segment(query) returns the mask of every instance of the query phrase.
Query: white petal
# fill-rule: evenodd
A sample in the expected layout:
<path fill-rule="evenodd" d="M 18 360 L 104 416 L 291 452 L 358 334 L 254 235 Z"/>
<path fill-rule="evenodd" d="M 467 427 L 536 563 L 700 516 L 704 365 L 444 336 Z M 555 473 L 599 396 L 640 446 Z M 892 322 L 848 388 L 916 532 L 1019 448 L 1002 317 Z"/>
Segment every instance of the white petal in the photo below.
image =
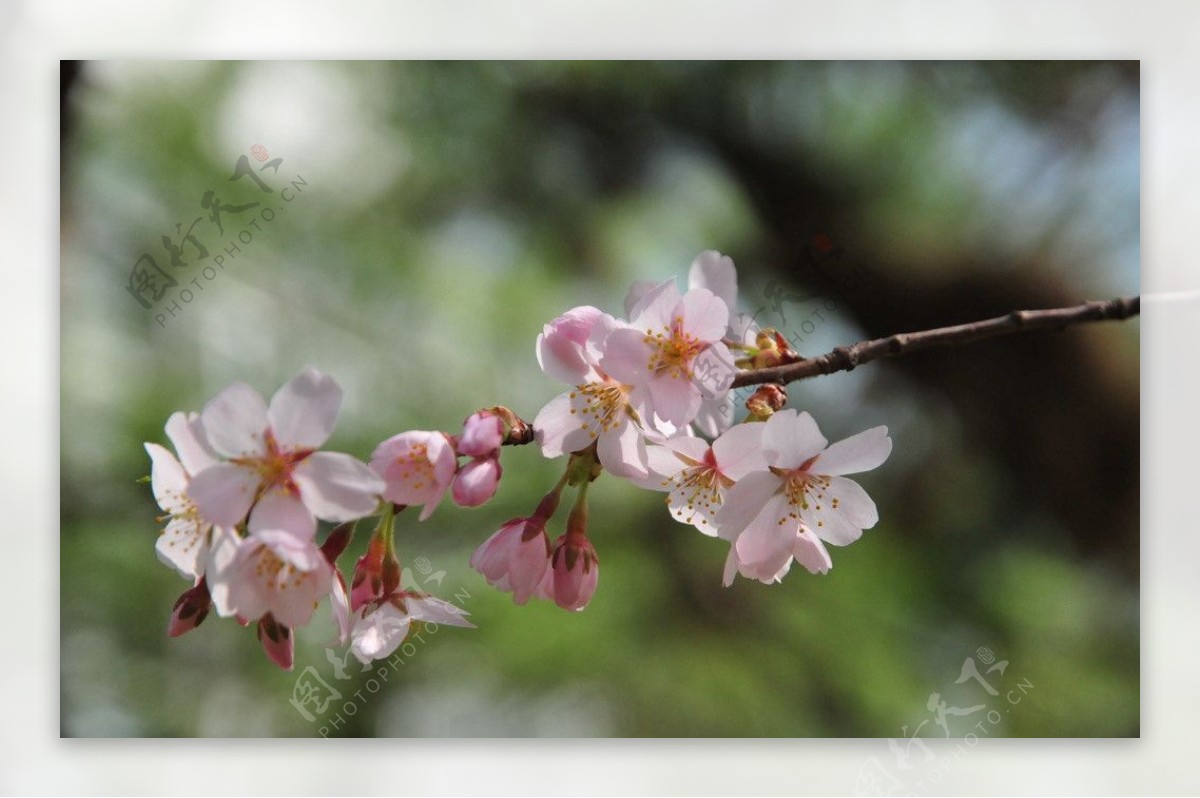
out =
<path fill-rule="evenodd" d="M 279 444 L 285 449 L 318 448 L 327 441 L 333 430 L 342 400 L 342 389 L 332 377 L 313 368 L 309 367 L 279 389 L 271 400 L 268 416 L 271 428 Z"/>
<path fill-rule="evenodd" d="M 469 628 L 475 628 L 473 624 L 465 618 L 467 613 L 459 607 L 451 603 L 432 596 L 408 597 L 405 602 L 410 616 L 413 620 Z"/>
<path fill-rule="evenodd" d="M 321 519 L 340 523 L 363 517 L 375 511 L 385 487 L 383 479 L 366 464 L 347 454 L 332 452 L 316 452 L 301 462 L 293 472 L 293 478 L 300 488 L 302 501 L 314 515 Z"/>
<path fill-rule="evenodd" d="M 374 659 L 382 659 L 391 655 L 400 645 L 408 634 L 411 624 L 411 618 L 390 604 L 384 604 L 356 622 L 353 629 L 351 651 L 359 661 L 365 664 L 369 663 Z"/>
<path fill-rule="evenodd" d="M 699 433 L 714 438 L 731 428 L 734 418 L 735 401 L 731 395 L 727 394 L 718 398 L 702 398 L 701 404 L 693 423 Z"/>
<path fill-rule="evenodd" d="M 197 579 L 203 572 L 208 553 L 208 534 L 211 527 L 197 518 L 174 518 L 167 526 L 156 542 L 156 553 L 160 561 L 178 571 L 181 575 L 193 580 Z"/>
<path fill-rule="evenodd" d="M 826 549 L 819 539 L 809 530 L 803 529 L 797 537 L 793 551 L 793 555 L 797 561 L 813 574 L 826 574 L 832 567 L 832 561 Z"/>
<path fill-rule="evenodd" d="M 715 517 L 722 504 L 723 495 L 719 485 L 709 489 L 702 489 L 695 486 L 677 484 L 668 495 L 668 506 L 673 518 L 679 522 L 692 525 L 700 532 L 711 537 L 717 535 Z"/>
<path fill-rule="evenodd" d="M 731 353 L 724 343 L 717 342 L 705 348 L 693 361 L 691 367 L 692 379 L 706 399 L 715 400 L 723 399 L 727 396 L 733 381 L 738 371 Z"/>
<path fill-rule="evenodd" d="M 818 456 L 809 470 L 816 474 L 839 475 L 863 472 L 876 468 L 888 458 L 892 449 L 892 439 L 887 435 L 887 426 L 877 426 L 833 444 Z"/>
<path fill-rule="evenodd" d="M 820 433 L 815 421 L 807 412 L 799 413 L 793 409 L 787 409 L 775 413 L 765 422 L 766 426 L 763 433 L 764 456 L 768 465 L 787 470 L 798 468 L 807 461 L 826 447 L 828 442 Z"/>
<path fill-rule="evenodd" d="M 194 474 L 216 463 L 218 459 L 209 444 L 198 413 L 186 414 L 176 411 L 168 420 L 165 430 L 173 445 L 187 474 Z"/>
<path fill-rule="evenodd" d="M 243 457 L 265 454 L 264 434 L 269 424 L 266 405 L 259 393 L 243 382 L 236 382 L 223 390 L 206 405 L 201 415 L 201 420 L 209 442 L 216 452 L 227 457 Z"/>
<path fill-rule="evenodd" d="M 157 444 L 145 442 L 144 447 L 152 461 L 151 478 L 152 492 L 160 508 L 169 512 L 181 511 L 186 505 L 185 492 L 188 480 L 182 466 L 168 450 Z"/>
<path fill-rule="evenodd" d="M 737 425 L 729 429 L 714 441 L 712 448 L 720 472 L 735 482 L 756 471 L 767 471 L 767 466 L 763 453 L 763 435 L 766 424 L 761 422 L 751 422 Z"/>
<path fill-rule="evenodd" d="M 706 288 L 723 300 L 729 309 L 735 308 L 737 297 L 737 277 L 735 265 L 731 258 L 713 250 L 706 250 L 697 256 L 690 267 L 688 283 L 689 289 Z"/>
<path fill-rule="evenodd" d="M 205 575 L 214 607 L 220 617 L 230 617 L 237 612 L 231 601 L 229 588 L 232 570 L 237 558 L 238 549 L 242 542 L 235 532 L 227 528 L 215 527 L 212 531 L 212 536 L 205 563 Z"/>
<path fill-rule="evenodd" d="M 828 477 L 829 485 L 814 494 L 810 492 L 807 509 L 801 509 L 800 513 L 805 522 L 818 537 L 834 545 L 848 545 L 860 537 L 863 529 L 872 527 L 879 521 L 876 506 L 864 489 L 854 481 L 843 477 Z"/>
<path fill-rule="evenodd" d="M 644 439 L 632 421 L 627 418 L 621 421 L 617 428 L 603 433 L 598 437 L 597 448 L 597 455 L 604 468 L 616 476 L 645 478 L 648 474 L 648 456 Z"/>
<path fill-rule="evenodd" d="M 331 584 L 330 595 L 331 616 L 338 631 L 337 640 L 337 645 L 344 645 L 348 639 L 350 634 L 352 623 L 350 603 L 345 584 L 340 572 L 335 570 Z"/>
<path fill-rule="evenodd" d="M 211 523 L 221 526 L 235 526 L 244 519 L 253 502 L 260 483 L 260 475 L 252 469 L 230 463 L 220 463 L 204 470 L 191 479 L 188 488 L 188 494 L 202 516 Z"/>
<path fill-rule="evenodd" d="M 731 544 L 724 567 L 722 584 L 727 587 L 733 584 L 734 579 L 740 568 L 740 563 L 737 557 L 736 546 Z"/>
<path fill-rule="evenodd" d="M 717 514 L 716 519 L 719 536 L 726 540 L 734 540 L 745 530 L 762 510 L 765 504 L 780 492 L 782 483 L 779 477 L 769 471 L 750 473 L 725 492 L 723 507 Z"/>
<path fill-rule="evenodd" d="M 681 298 L 680 305 L 684 331 L 703 341 L 719 341 L 725 334 L 729 319 L 729 309 L 725 302 L 711 291 L 705 288 L 699 288 L 689 291 Z"/>
<path fill-rule="evenodd" d="M 251 532 L 261 530 L 284 530 L 302 538 L 311 539 L 315 534 L 317 526 L 315 517 L 299 498 L 279 489 L 273 489 L 261 496 L 252 509 L 248 523 L 248 528 Z"/>
<path fill-rule="evenodd" d="M 565 392 L 555 397 L 542 408 L 534 419 L 535 439 L 541 448 L 543 455 L 548 458 L 555 458 L 587 447 L 594 437 L 582 428 L 579 412 L 580 404 L 572 400 L 570 394 L 577 391 Z"/>
<path fill-rule="evenodd" d="M 668 372 L 654 376 L 647 382 L 649 388 L 655 414 L 675 426 L 682 426 L 691 422 L 699 410 L 702 397 L 700 388 L 684 375 L 672 376 Z"/>

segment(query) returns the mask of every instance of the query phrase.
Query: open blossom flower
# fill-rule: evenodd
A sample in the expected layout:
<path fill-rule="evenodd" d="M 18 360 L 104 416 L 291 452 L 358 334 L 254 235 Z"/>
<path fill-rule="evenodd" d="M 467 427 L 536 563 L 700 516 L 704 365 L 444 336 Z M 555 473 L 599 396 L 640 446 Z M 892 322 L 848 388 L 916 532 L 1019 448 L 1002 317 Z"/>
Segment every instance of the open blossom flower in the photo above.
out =
<path fill-rule="evenodd" d="M 680 522 L 693 525 L 704 534 L 713 536 L 717 534 L 715 519 L 727 493 L 736 482 L 750 473 L 767 469 L 762 451 L 763 423 L 747 423 L 735 426 L 718 437 L 711 445 L 697 437 L 679 436 L 649 449 L 652 478 L 641 482 L 642 486 L 668 492 L 667 503 L 673 516 Z"/>
<path fill-rule="evenodd" d="M 249 529 L 283 529 L 305 538 L 314 536 L 317 518 L 340 522 L 365 516 L 375 509 L 384 483 L 363 463 L 347 454 L 317 451 L 331 435 L 342 398 L 341 389 L 331 377 L 309 367 L 275 393 L 269 407 L 252 387 L 240 382 L 229 386 L 206 405 L 200 419 L 212 449 L 229 461 L 209 466 L 193 477 L 187 491 L 202 516 L 215 524 L 231 527 L 241 522 L 249 511 Z"/>
<path fill-rule="evenodd" d="M 323 553 L 310 538 L 299 537 L 289 530 L 256 530 L 239 543 L 234 561 L 217 578 L 227 586 L 230 605 L 236 615 L 247 620 L 256 620 L 269 613 L 282 625 L 293 628 L 306 624 L 310 619 L 318 601 L 332 591 L 333 569 Z"/>
<path fill-rule="evenodd" d="M 649 392 L 649 407 L 642 412 L 650 413 L 678 428 L 696 419 L 704 398 L 724 398 L 734 377 L 734 360 L 722 340 L 726 332 L 729 313 L 724 301 L 706 288 L 693 289 L 681 296 L 672 280 L 642 295 L 633 309 L 630 327 L 615 330 L 606 337 L 600 368 L 617 380 L 636 387 L 645 386 Z"/>
<path fill-rule="evenodd" d="M 218 462 L 208 445 L 198 415 L 175 412 L 170 417 L 164 429 L 179 455 L 179 460 L 167 449 L 155 443 L 146 443 L 145 448 L 152 461 L 151 486 L 157 503 L 168 515 L 169 519 L 155 546 L 159 559 L 193 580 L 203 576 L 211 548 L 212 524 L 201 515 L 186 491 L 192 476 Z"/>
<path fill-rule="evenodd" d="M 398 590 L 386 598 L 363 609 L 355 619 L 351 635 L 351 651 L 358 660 L 364 664 L 390 656 L 401 644 L 410 632 L 413 622 L 422 622 L 470 628 L 475 628 L 465 617 L 468 613 L 451 603 L 414 590 Z"/>
<path fill-rule="evenodd" d="M 608 375 L 600 365 L 608 337 L 624 325 L 612 317 L 589 308 L 576 308 L 547 325 L 538 340 L 539 361 L 548 375 L 561 379 L 575 387 L 551 400 L 539 413 L 534 422 L 537 439 L 544 455 L 551 458 L 582 450 L 596 442 L 599 460 L 604 468 L 619 476 L 646 477 L 646 439 L 657 441 L 663 439 L 663 432 L 653 426 L 654 418 L 645 412 L 649 405 L 649 389 L 624 383 Z"/>
<path fill-rule="evenodd" d="M 763 424 L 763 455 L 769 470 L 752 473 L 742 478 L 730 489 L 716 518 L 720 536 L 734 543 L 726 570 L 726 583 L 732 580 L 732 569 L 765 582 L 777 581 L 788 570 L 793 557 L 812 572 L 826 572 L 832 565 L 822 542 L 845 546 L 860 537 L 863 529 L 872 527 L 878 520 L 877 508 L 863 489 L 855 482 L 841 475 L 873 469 L 885 461 L 893 447 L 885 426 L 876 427 L 829 446 L 810 414 L 782 409 Z"/>
<path fill-rule="evenodd" d="M 469 562 L 470 566 L 481 573 L 491 585 L 501 590 L 512 593 L 514 602 L 519 605 L 525 604 L 531 597 L 552 598 L 551 544 L 545 529 L 545 518 L 536 517 L 516 518 L 506 523 L 473 552 Z"/>
<path fill-rule="evenodd" d="M 426 520 L 440 502 L 455 476 L 457 468 L 457 459 L 453 445 L 444 433 L 414 430 L 401 433 L 379 443 L 372 456 L 371 466 L 385 481 L 384 499 L 402 505 L 424 505 L 419 520 Z"/>

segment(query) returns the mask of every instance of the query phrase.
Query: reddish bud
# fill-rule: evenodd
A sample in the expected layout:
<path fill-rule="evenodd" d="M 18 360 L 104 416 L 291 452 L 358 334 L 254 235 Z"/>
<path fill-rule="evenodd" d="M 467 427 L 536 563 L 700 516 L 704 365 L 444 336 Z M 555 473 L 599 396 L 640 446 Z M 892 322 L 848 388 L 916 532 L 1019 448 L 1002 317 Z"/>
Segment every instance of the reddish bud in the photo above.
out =
<path fill-rule="evenodd" d="M 198 584 L 181 594 L 174 605 L 168 628 L 168 636 L 177 637 L 199 626 L 207 616 L 211 605 L 211 599 L 205 579 L 202 577 Z"/>
<path fill-rule="evenodd" d="M 257 628 L 257 636 L 266 654 L 276 665 L 285 670 L 290 671 L 293 665 L 294 651 L 294 639 L 290 629 L 276 621 L 271 614 L 267 613 L 259 620 Z"/>

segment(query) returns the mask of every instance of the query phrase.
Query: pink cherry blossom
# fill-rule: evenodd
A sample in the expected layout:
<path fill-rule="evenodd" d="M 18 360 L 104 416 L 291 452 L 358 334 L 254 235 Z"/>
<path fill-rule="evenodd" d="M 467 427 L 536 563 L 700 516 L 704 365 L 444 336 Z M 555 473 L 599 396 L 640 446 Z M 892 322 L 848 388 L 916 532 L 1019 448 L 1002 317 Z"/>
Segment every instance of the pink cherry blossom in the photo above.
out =
<path fill-rule="evenodd" d="M 414 622 L 421 622 L 470 628 L 474 628 L 473 624 L 466 620 L 467 613 L 456 605 L 414 590 L 398 590 L 386 598 L 365 608 L 356 616 L 351 634 L 351 650 L 355 657 L 364 664 L 390 656 L 403 642 L 409 633 Z"/>
<path fill-rule="evenodd" d="M 491 499 L 496 492 L 502 472 L 497 453 L 491 456 L 474 458 L 460 468 L 454 478 L 452 486 L 452 496 L 455 503 L 464 507 L 477 507 Z"/>
<path fill-rule="evenodd" d="M 587 379 L 597 356 L 594 350 L 589 352 L 589 341 L 593 328 L 606 314 L 594 307 L 581 305 L 568 311 L 544 326 L 536 341 L 536 353 L 539 364 L 547 375 L 563 383 L 576 384 Z"/>
<path fill-rule="evenodd" d="M 599 367 L 614 379 L 636 387 L 645 386 L 649 392 L 649 405 L 642 413 L 655 416 L 676 427 L 681 427 L 696 419 L 703 398 L 724 398 L 734 375 L 733 359 L 723 341 L 730 314 L 725 303 L 710 290 L 703 288 L 692 289 L 681 297 L 672 280 L 643 294 L 634 307 L 630 326 L 612 331 L 606 338 Z M 696 368 L 698 358 L 703 354 L 705 367 L 702 372 Z"/>
<path fill-rule="evenodd" d="M 733 544 L 726 570 L 726 585 L 731 581 L 733 570 L 764 582 L 778 581 L 788 569 L 793 558 L 813 573 L 825 573 L 832 565 L 823 543 L 846 545 L 860 537 L 863 529 L 872 527 L 879 519 L 874 503 L 858 484 L 840 475 L 873 469 L 886 460 L 893 446 L 885 427 L 876 427 L 829 446 L 809 414 L 782 409 L 763 424 L 763 453 L 768 469 L 748 474 L 730 488 L 716 517 L 719 535 Z"/>
<path fill-rule="evenodd" d="M 453 445 L 444 433 L 428 431 L 407 431 L 394 436 L 379 444 L 372 455 L 371 466 L 382 477 L 386 485 L 383 495 L 386 500 L 403 505 L 424 505 L 420 520 L 426 520 L 441 500 L 454 477 L 457 469 L 457 459 Z"/>
<path fill-rule="evenodd" d="M 545 519 L 536 517 L 516 518 L 506 523 L 472 554 L 469 564 L 483 575 L 489 584 L 501 590 L 512 593 L 514 602 L 519 605 L 525 604 L 530 597 L 551 598 L 551 544 L 545 529 Z"/>
<path fill-rule="evenodd" d="M 214 524 L 231 527 L 242 522 L 249 512 L 249 530 L 282 529 L 310 539 L 316 531 L 316 518 L 340 522 L 365 516 L 376 508 L 384 484 L 365 464 L 347 454 L 318 451 L 331 434 L 341 402 L 342 390 L 331 377 L 309 367 L 275 393 L 269 408 L 255 390 L 243 383 L 232 384 L 207 404 L 200 418 L 212 449 L 229 460 L 207 467 L 192 478 L 187 491 L 202 516 Z"/>
<path fill-rule="evenodd" d="M 660 446 L 650 446 L 650 461 L 652 478 L 641 482 L 643 486 L 668 492 L 667 503 L 673 516 L 680 522 L 690 524 L 706 535 L 715 536 L 717 532 L 715 519 L 727 493 L 736 481 L 753 472 L 765 470 L 766 466 L 762 451 L 763 423 L 748 423 L 735 426 L 722 434 L 711 445 L 700 438 L 681 436 L 669 440 Z"/>
<path fill-rule="evenodd" d="M 333 569 L 322 552 L 311 539 L 298 537 L 289 530 L 256 530 L 239 543 L 234 561 L 217 578 L 227 585 L 230 604 L 235 614 L 247 620 L 257 620 L 269 612 L 279 623 L 291 628 L 305 625 L 310 619 L 318 601 L 332 590 Z"/>
<path fill-rule="evenodd" d="M 557 396 L 544 406 L 535 419 L 536 438 L 545 457 L 552 458 L 583 450 L 595 442 L 599 459 L 604 468 L 619 476 L 646 477 L 646 440 L 661 441 L 670 430 L 657 429 L 652 413 L 646 414 L 649 403 L 649 389 L 635 387 L 612 378 L 600 366 L 607 340 L 613 332 L 626 326 L 609 315 L 588 313 L 568 327 L 562 316 L 548 327 L 569 329 L 572 334 L 558 333 L 555 355 L 541 358 L 555 364 L 546 373 L 567 377 L 574 388 Z M 548 332 L 539 339 L 539 349 L 549 349 L 544 342 Z M 584 326 L 588 337 L 579 343 Z"/>

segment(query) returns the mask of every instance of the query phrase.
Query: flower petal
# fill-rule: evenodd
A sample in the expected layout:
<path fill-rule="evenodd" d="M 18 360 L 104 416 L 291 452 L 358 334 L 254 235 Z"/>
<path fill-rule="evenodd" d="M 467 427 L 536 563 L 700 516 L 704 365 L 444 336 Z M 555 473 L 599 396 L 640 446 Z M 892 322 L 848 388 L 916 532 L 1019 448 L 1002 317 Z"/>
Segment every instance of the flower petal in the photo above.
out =
<path fill-rule="evenodd" d="M 664 281 L 644 292 L 629 310 L 628 317 L 632 325 L 643 331 L 659 331 L 670 326 L 673 314 L 680 297 L 674 278 Z"/>
<path fill-rule="evenodd" d="M 778 573 L 784 568 L 791 557 L 799 522 L 788 518 L 790 508 L 784 495 L 776 495 L 770 499 L 734 543 L 742 574 L 768 584 L 775 581 Z"/>
<path fill-rule="evenodd" d="M 763 453 L 763 435 L 766 423 L 752 422 L 737 425 L 728 430 L 715 440 L 712 446 L 713 453 L 720 473 L 736 482 L 754 471 L 767 471 L 767 466 Z"/>
<path fill-rule="evenodd" d="M 273 396 L 268 413 L 269 424 L 279 444 L 285 448 L 319 448 L 327 441 L 333 430 L 342 400 L 342 389 L 332 377 L 309 366 L 280 389 Z"/>
<path fill-rule="evenodd" d="M 820 433 L 815 421 L 807 412 L 799 413 L 794 409 L 786 409 L 775 413 L 767 420 L 763 435 L 763 444 L 764 456 L 768 465 L 785 470 L 795 469 L 826 448 L 828 442 Z"/>
<path fill-rule="evenodd" d="M 211 526 L 197 518 L 184 518 L 173 518 L 157 540 L 155 548 L 159 560 L 177 571 L 183 576 L 193 580 L 198 579 L 203 573 L 204 566 L 208 553 L 208 534 Z"/>
<path fill-rule="evenodd" d="M 535 439 L 541 448 L 544 457 L 553 458 L 585 448 L 594 440 L 594 436 L 582 427 L 580 411 L 584 403 L 577 401 L 580 397 L 577 390 L 562 393 L 551 400 L 539 411 L 534 420 Z"/>
<path fill-rule="evenodd" d="M 683 321 L 683 330 L 699 340 L 711 342 L 719 341 L 725 334 L 729 319 L 729 308 L 722 299 L 706 288 L 697 288 L 687 292 L 680 300 L 681 314 Z"/>
<path fill-rule="evenodd" d="M 221 617 L 228 617 L 234 615 L 236 610 L 229 598 L 229 588 L 232 572 L 242 540 L 233 530 L 221 527 L 213 527 L 204 568 L 204 572 L 214 606 Z"/>
<path fill-rule="evenodd" d="M 385 488 L 384 481 L 369 466 L 348 454 L 333 452 L 316 452 L 301 462 L 293 472 L 293 478 L 300 488 L 302 501 L 317 518 L 335 522 L 345 522 L 366 516 L 374 511 Z"/>
<path fill-rule="evenodd" d="M 737 274 L 733 260 L 717 251 L 707 250 L 699 254 L 694 260 L 689 270 L 688 283 L 690 289 L 705 288 L 721 299 L 729 309 L 735 308 L 737 297 Z"/>
<path fill-rule="evenodd" d="M 616 428 L 602 433 L 597 440 L 597 454 L 602 466 L 616 476 L 645 478 L 649 473 L 647 466 L 648 458 L 645 441 L 631 420 L 623 418 Z"/>
<path fill-rule="evenodd" d="M 774 474 L 768 471 L 750 473 L 725 492 L 723 507 L 715 517 L 719 535 L 724 540 L 734 540 L 743 532 L 763 509 L 764 505 L 779 493 L 782 487 L 782 481 Z"/>
<path fill-rule="evenodd" d="M 259 393 L 243 382 L 236 382 L 226 388 L 208 402 L 201 414 L 201 421 L 209 442 L 216 452 L 227 457 L 244 457 L 265 454 L 264 434 L 269 424 L 266 404 Z"/>
<path fill-rule="evenodd" d="M 190 481 L 187 492 L 202 517 L 215 525 L 233 527 L 244 519 L 254 500 L 260 483 L 260 475 L 253 469 L 231 463 L 219 463 L 200 472 Z"/>
<path fill-rule="evenodd" d="M 474 624 L 464 618 L 468 613 L 459 607 L 447 601 L 432 596 L 408 597 L 405 602 L 410 616 L 413 620 L 468 628 L 475 628 Z"/>
<path fill-rule="evenodd" d="M 809 470 L 816 474 L 839 475 L 857 473 L 874 469 L 883 463 L 888 457 L 892 449 L 892 442 L 886 426 L 879 426 L 864 431 L 831 445 L 817 457 Z"/>
<path fill-rule="evenodd" d="M 185 508 L 187 501 L 185 493 L 188 482 L 187 476 L 182 466 L 169 451 L 160 445 L 148 442 L 143 445 L 152 462 L 151 479 L 152 491 L 159 508 L 173 513 Z"/>
<path fill-rule="evenodd" d="M 818 495 L 816 500 L 809 499 L 807 509 L 801 508 L 800 514 L 810 529 L 820 538 L 834 545 L 848 545 L 860 537 L 863 529 L 873 527 L 878 521 L 878 512 L 873 501 L 862 487 L 852 480 L 842 477 L 827 477 L 829 484 Z"/>
<path fill-rule="evenodd" d="M 663 284 L 652 281 L 636 281 L 630 287 L 624 300 L 624 310 L 626 318 L 633 318 L 633 311 L 641 300 L 648 292 Z"/>
<path fill-rule="evenodd" d="M 668 372 L 653 377 L 647 383 L 656 415 L 675 426 L 682 426 L 691 422 L 699 410 L 702 397 L 700 389 L 684 375 L 673 376 Z"/>
<path fill-rule="evenodd" d="M 166 434 L 171 440 L 185 471 L 189 474 L 195 474 L 219 461 L 211 448 L 198 414 L 192 413 L 174 412 L 169 419 L 165 427 Z"/>
<path fill-rule="evenodd" d="M 735 404 L 732 398 L 727 394 L 718 398 L 702 398 L 701 404 L 693 423 L 699 433 L 715 438 L 733 426 Z"/>
<path fill-rule="evenodd" d="M 266 492 L 259 498 L 251 511 L 247 528 L 252 532 L 260 530 L 284 530 L 302 539 L 313 539 L 317 526 L 315 517 L 298 497 L 279 489 L 275 489 Z"/>
<path fill-rule="evenodd" d="M 646 336 L 643 331 L 631 328 L 613 330 L 605 340 L 604 353 L 599 364 L 601 369 L 614 379 L 626 384 L 642 384 L 651 377 L 649 366 L 652 355 L 652 348 L 646 341 Z"/>
<path fill-rule="evenodd" d="M 797 561 L 813 574 L 826 574 L 832 567 L 832 561 L 822 542 L 810 530 L 802 528 L 796 539 L 793 551 L 793 555 Z"/>
<path fill-rule="evenodd" d="M 569 384 L 576 384 L 588 377 L 594 363 L 590 358 L 586 345 L 592 330 L 598 320 L 606 314 L 592 306 L 580 306 L 566 312 L 543 327 L 543 332 L 538 336 L 535 349 L 539 365 L 548 376 Z"/>

